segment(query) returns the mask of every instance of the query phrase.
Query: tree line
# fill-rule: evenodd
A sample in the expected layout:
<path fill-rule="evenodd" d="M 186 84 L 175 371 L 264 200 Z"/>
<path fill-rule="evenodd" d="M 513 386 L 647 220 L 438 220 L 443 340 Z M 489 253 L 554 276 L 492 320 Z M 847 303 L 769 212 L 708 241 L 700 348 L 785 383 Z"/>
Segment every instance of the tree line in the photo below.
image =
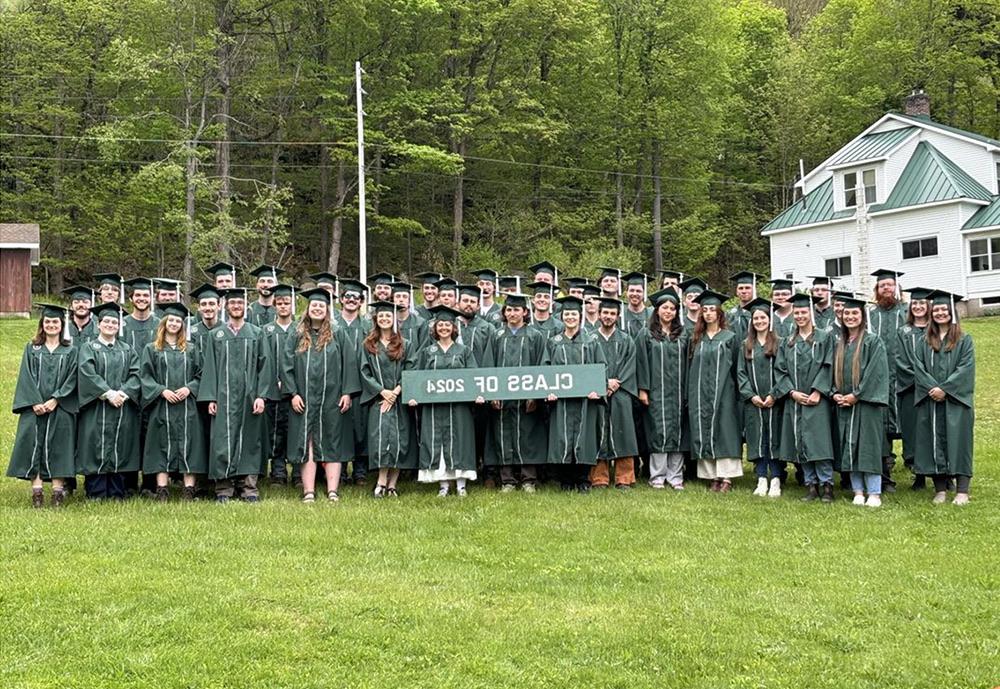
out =
<path fill-rule="evenodd" d="M 801 159 L 808 170 L 918 87 L 931 94 L 934 119 L 992 136 L 1000 136 L 1000 8 L 992 0 L 577 0 L 29 0 L 0 2 L 0 221 L 40 223 L 43 243 L 37 288 L 52 292 L 101 268 L 201 281 L 199 267 L 223 257 L 244 268 L 263 263 L 357 275 L 357 174 L 354 63 L 363 63 L 369 267 L 410 275 L 428 266 L 459 272 L 488 265 L 506 273 L 545 258 L 569 273 L 593 274 L 600 264 L 651 271 L 668 266 L 719 281 L 737 267 L 768 273 L 768 251 L 758 229 L 791 201 Z"/>

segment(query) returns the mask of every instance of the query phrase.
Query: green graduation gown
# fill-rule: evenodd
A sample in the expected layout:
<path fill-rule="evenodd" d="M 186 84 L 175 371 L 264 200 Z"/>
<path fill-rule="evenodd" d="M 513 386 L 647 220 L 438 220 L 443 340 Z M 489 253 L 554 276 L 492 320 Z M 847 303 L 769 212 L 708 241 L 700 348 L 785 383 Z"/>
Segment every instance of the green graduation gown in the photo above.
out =
<path fill-rule="evenodd" d="M 361 355 L 361 410 L 367 410 L 368 446 L 368 469 L 392 468 L 399 469 L 416 469 L 418 450 L 413 413 L 400 396 L 387 413 L 381 411 L 382 391 L 392 389 L 401 384 L 403 370 L 411 370 L 415 366 L 416 355 L 412 344 L 404 339 L 403 356 L 400 360 L 392 360 L 382 342 L 377 342 L 377 353 L 373 354 L 363 349 Z"/>
<path fill-rule="evenodd" d="M 836 316 L 832 304 L 826 308 L 821 310 L 817 308 L 814 310 L 815 328 L 823 330 L 830 330 L 834 324 Z"/>
<path fill-rule="evenodd" d="M 372 317 L 362 314 L 349 323 L 341 317 L 335 325 L 335 329 L 338 334 L 344 334 L 347 341 L 351 343 L 354 348 L 356 360 L 359 367 L 359 376 L 362 357 L 364 340 L 370 332 L 372 327 Z M 353 439 L 354 443 L 353 456 L 362 458 L 368 454 L 368 415 L 365 410 L 352 403 L 352 408 L 344 415 L 350 419 L 350 425 L 353 429 Z M 413 345 L 414 353 L 418 348 Z"/>
<path fill-rule="evenodd" d="M 538 399 L 533 412 L 527 411 L 526 400 L 503 400 L 500 410 L 491 410 L 487 430 L 484 463 L 492 466 L 501 465 L 542 464 L 546 462 L 547 436 L 544 418 L 544 401 Z M 525 326 L 515 332 L 505 326 L 496 333 L 491 357 L 483 366 L 492 367 L 521 367 L 542 365 L 546 339 L 542 333 Z"/>
<path fill-rule="evenodd" d="M 776 365 L 777 353 L 773 356 L 766 355 L 764 347 L 754 338 L 751 358 L 746 357 L 744 343 L 739 343 L 737 374 L 738 391 L 743 402 L 743 431 L 749 460 L 770 459 L 777 459 L 781 456 L 780 451 L 782 419 L 784 402 L 777 389 L 778 373 Z M 756 396 L 763 400 L 770 396 L 776 401 L 771 408 L 759 408 L 750 401 Z"/>
<path fill-rule="evenodd" d="M 201 419 L 197 406 L 197 398 L 202 368 L 202 358 L 196 339 L 188 341 L 185 352 L 167 346 L 161 351 L 157 351 L 153 343 L 147 344 L 139 357 L 139 374 L 142 391 L 142 404 L 149 414 L 142 464 L 142 473 L 174 472 L 207 474 L 208 464 Z M 162 397 L 164 389 L 176 390 L 185 386 L 192 392 L 183 402 L 172 404 Z"/>
<path fill-rule="evenodd" d="M 29 342 L 25 347 L 15 388 L 12 411 L 19 416 L 11 457 L 7 472 L 8 476 L 31 480 L 40 475 L 42 479 L 67 478 L 75 475 L 76 430 L 78 358 L 77 350 L 71 345 L 60 345 L 50 352 L 45 345 L 34 345 Z M 43 403 L 55 398 L 59 403 L 54 411 L 37 417 L 31 408 L 35 405 Z"/>
<path fill-rule="evenodd" d="M 234 477 L 258 474 L 262 465 L 262 453 L 265 429 L 264 414 L 252 414 L 255 398 L 267 398 L 272 388 L 270 362 L 263 352 L 263 340 L 260 336 L 260 328 L 245 322 L 235 335 L 228 325 L 216 329 L 207 340 L 208 347 L 203 356 L 203 367 L 198 398 L 199 402 L 217 402 L 217 413 L 213 419 L 208 450 L 209 478 L 214 479 L 230 479 Z"/>
<path fill-rule="evenodd" d="M 711 339 L 706 335 L 693 347 L 689 364 L 687 401 L 689 416 L 691 457 L 695 460 L 729 459 L 742 457 L 741 419 L 737 405 L 736 378 L 736 357 L 738 353 L 739 343 L 734 333 L 728 330 L 721 330 Z"/>
<path fill-rule="evenodd" d="M 123 330 L 120 334 L 119 340 L 129 345 L 136 353 L 137 357 L 147 343 L 151 342 L 154 338 L 161 319 L 155 315 L 151 315 L 145 320 L 140 321 L 135 319 L 132 315 L 126 315 L 122 321 L 123 325 Z"/>
<path fill-rule="evenodd" d="M 399 334 L 408 342 L 417 343 L 421 335 L 421 327 L 427 321 L 415 313 L 410 313 L 405 320 L 397 321 Z M 369 334 L 365 332 L 362 339 Z"/>
<path fill-rule="evenodd" d="M 96 319 L 93 317 L 89 318 L 87 322 L 82 328 L 78 327 L 72 316 L 69 321 L 69 329 L 73 344 L 78 346 L 83 343 L 96 339 L 99 333 L 97 328 Z"/>
<path fill-rule="evenodd" d="M 937 474 L 973 476 L 974 391 L 975 381 L 975 354 L 971 336 L 964 333 L 952 351 L 935 352 L 924 339 L 919 340 L 914 355 L 914 370 L 916 413 L 916 440 L 915 469 L 918 474 L 933 475 Z M 947 395 L 943 402 L 934 402 L 927 393 L 934 387 L 940 387 Z"/>
<path fill-rule="evenodd" d="M 782 338 L 775 364 L 778 376 L 776 388 L 777 397 L 783 399 L 783 413 L 781 427 L 780 453 L 776 458 L 798 463 L 834 459 L 833 432 L 833 406 L 830 398 L 832 387 L 832 360 L 835 341 L 828 333 L 814 328 L 811 342 L 806 341 L 796 333 L 793 343 L 787 338 Z M 802 405 L 792 400 L 790 394 L 793 390 L 808 394 L 818 390 L 821 396 L 819 403 L 813 406 Z"/>
<path fill-rule="evenodd" d="M 452 403 L 426 404 L 419 406 L 420 422 L 419 468 L 424 471 L 437 471 L 443 462 L 448 472 L 476 470 L 474 423 L 471 404 L 464 402 Z M 415 368 L 421 370 L 445 370 L 477 367 L 471 349 L 455 341 L 445 352 L 436 341 L 419 351 Z"/>
<path fill-rule="evenodd" d="M 735 333 L 738 339 L 742 342 L 747 336 L 750 325 L 751 316 L 749 312 L 738 304 L 726 312 L 726 319 L 727 327 Z"/>
<path fill-rule="evenodd" d="M 638 312 L 631 311 L 624 303 L 621 308 L 624 310 L 625 329 L 629 336 L 633 338 L 643 329 L 648 329 L 648 322 L 652 312 L 652 307 L 644 307 L 642 311 Z"/>
<path fill-rule="evenodd" d="M 895 365 L 897 422 L 902 440 L 903 459 L 907 465 L 913 465 L 915 450 L 916 411 L 914 396 L 914 383 L 913 358 L 918 343 L 925 338 L 925 327 L 905 325 L 898 330 L 897 336 L 898 340 L 895 349 L 895 361 L 890 363 Z"/>
<path fill-rule="evenodd" d="M 484 312 L 480 309 L 480 318 L 481 318 L 498 329 L 502 328 L 504 324 L 502 317 L 502 306 L 498 303 L 495 300 L 492 305 Z"/>
<path fill-rule="evenodd" d="M 643 422 L 650 453 L 687 452 L 689 447 L 688 419 L 685 410 L 686 391 L 688 335 L 682 332 L 674 341 L 667 338 L 658 341 L 646 327 L 636 338 L 636 366 L 637 388 L 648 392 L 650 404 L 644 408 Z"/>
<path fill-rule="evenodd" d="M 859 345 L 857 340 L 845 346 L 843 354 L 843 381 L 841 386 L 834 386 L 834 392 L 841 394 L 855 393 L 859 401 L 851 407 L 837 407 L 837 448 L 839 453 L 836 470 L 880 474 L 882 470 L 882 445 L 885 434 L 884 417 L 889 394 L 888 363 L 884 344 L 881 338 L 866 333 L 861 339 L 860 370 L 858 385 L 853 385 L 853 357 Z M 833 366 L 837 364 L 835 352 Z"/>
<path fill-rule="evenodd" d="M 342 414 L 338 402 L 343 395 L 357 396 L 362 391 L 355 347 L 341 330 L 335 330 L 333 338 L 322 351 L 317 351 L 314 344 L 304 351 L 298 351 L 300 339 L 296 333 L 286 338 L 281 364 L 281 382 L 282 394 L 289 398 L 300 395 L 305 403 L 304 413 L 297 413 L 293 407 L 289 412 L 287 447 L 287 458 L 290 463 L 299 464 L 308 461 L 308 446 L 312 444 L 314 462 L 348 462 L 354 459 L 353 417 Z M 313 344 L 318 336 L 313 332 Z"/>
<path fill-rule="evenodd" d="M 203 355 L 207 348 L 207 340 L 215 330 L 224 325 L 222 320 L 216 320 L 216 323 L 210 327 L 198 318 L 194 317 L 189 320 L 190 323 L 188 340 L 197 340 L 199 352 Z"/>
<path fill-rule="evenodd" d="M 882 339 L 890 365 L 888 373 L 889 389 L 889 395 L 888 404 L 885 409 L 886 417 L 885 422 L 887 439 L 900 437 L 895 375 L 896 369 L 896 348 L 899 341 L 898 331 L 905 326 L 908 306 L 904 303 L 900 302 L 890 309 L 885 309 L 877 305 L 869 309 L 868 315 L 871 331 Z M 883 452 L 886 457 L 891 453 L 891 446 L 887 444 Z"/>
<path fill-rule="evenodd" d="M 80 411 L 78 419 L 78 473 L 86 475 L 130 472 L 140 470 L 139 443 L 140 424 L 139 409 L 141 389 L 138 365 L 138 355 L 127 343 L 116 340 L 110 347 L 98 338 L 79 347 L 78 388 Z M 117 410 L 111 403 L 99 398 L 109 390 L 121 390 L 129 397 L 128 401 Z"/>
<path fill-rule="evenodd" d="M 462 343 L 472 351 L 476 366 L 481 367 L 487 365 L 483 363 L 492 358 L 492 349 L 497 331 L 495 327 L 482 318 L 475 316 L 467 323 L 462 323 L 460 331 Z"/>
<path fill-rule="evenodd" d="M 274 374 L 268 396 L 276 405 L 289 405 L 288 400 L 283 398 L 280 385 L 280 374 L 285 343 L 290 338 L 295 337 L 297 322 L 293 320 L 285 329 L 275 321 L 266 324 L 261 328 L 262 350 L 268 359 L 268 370 Z M 286 457 L 284 444 L 287 439 L 287 414 L 290 408 L 277 413 L 270 411 L 265 414 L 265 438 L 262 453 L 265 465 L 268 458 L 282 460 Z M 285 428 L 280 427 L 279 416 L 284 422 Z M 267 467 L 262 466 L 261 474 Z"/>
<path fill-rule="evenodd" d="M 599 331 L 595 337 L 603 352 L 607 368 L 606 378 L 611 379 L 618 379 L 621 385 L 618 391 L 606 397 L 606 404 L 598 407 L 601 431 L 598 458 L 607 460 L 619 458 L 637 457 L 638 453 L 638 445 L 635 423 L 633 416 L 633 402 L 638 396 L 636 369 L 636 348 L 633 336 L 617 327 L 608 339 Z"/>
<path fill-rule="evenodd" d="M 600 416 L 597 409 L 604 404 L 604 400 L 592 400 L 583 398 L 558 398 L 549 409 L 548 462 L 554 464 L 595 464 L 600 447 Z M 547 339 L 542 365 L 560 366 L 583 364 L 606 364 L 603 351 L 595 336 L 579 330 L 572 339 L 560 332 Z"/>
<path fill-rule="evenodd" d="M 780 340 L 784 340 L 790 337 L 796 330 L 796 326 L 794 320 L 790 314 L 783 319 L 775 312 L 773 316 L 773 331 L 775 335 Z"/>
<path fill-rule="evenodd" d="M 248 306 L 246 320 L 260 329 L 265 325 L 274 321 L 276 316 L 276 310 L 273 304 L 265 306 L 259 303 L 259 301 L 254 301 Z"/>
<path fill-rule="evenodd" d="M 547 338 L 551 337 L 563 331 L 565 327 L 562 321 L 554 314 L 544 321 L 536 321 L 532 316 L 532 320 L 528 327 L 532 328 L 539 331 Z"/>

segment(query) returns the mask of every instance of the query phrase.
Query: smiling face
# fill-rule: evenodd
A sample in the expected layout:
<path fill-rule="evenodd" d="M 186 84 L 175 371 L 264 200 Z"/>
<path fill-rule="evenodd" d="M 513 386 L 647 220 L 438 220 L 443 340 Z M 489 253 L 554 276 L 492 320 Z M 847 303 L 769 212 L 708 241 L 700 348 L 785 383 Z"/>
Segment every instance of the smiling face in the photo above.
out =
<path fill-rule="evenodd" d="M 662 326 L 667 326 L 674 321 L 677 316 L 677 307 L 673 301 L 667 299 L 661 303 L 657 309 L 658 317 Z"/>
<path fill-rule="evenodd" d="M 551 295 L 547 292 L 538 292 L 533 296 L 532 301 L 535 311 L 542 312 L 548 312 L 551 307 L 552 301 Z"/>
<path fill-rule="evenodd" d="M 90 299 L 73 299 L 71 303 L 71 309 L 75 317 L 81 320 L 85 320 L 88 316 L 90 307 L 92 306 Z"/>
<path fill-rule="evenodd" d="M 629 285 L 627 288 L 627 296 L 629 304 L 635 307 L 641 306 L 645 299 L 645 290 L 643 285 Z"/>
<path fill-rule="evenodd" d="M 120 296 L 120 289 L 118 285 L 108 284 L 102 284 L 99 289 L 99 298 L 101 303 L 110 303 L 117 302 Z"/>
<path fill-rule="evenodd" d="M 459 299 L 458 307 L 461 312 L 466 315 L 471 315 L 477 313 L 479 308 L 479 300 L 476 296 L 468 294 L 462 294 Z"/>
<path fill-rule="evenodd" d="M 51 337 L 58 337 L 61 335 L 63 324 L 63 319 L 56 317 L 43 317 L 42 322 L 42 329 L 46 336 Z"/>
<path fill-rule="evenodd" d="M 271 288 L 278 283 L 275 275 L 267 274 L 257 278 L 256 283 L 256 289 L 260 295 L 266 297 L 271 295 Z"/>
<path fill-rule="evenodd" d="M 150 290 L 142 289 L 137 289 L 132 292 L 131 301 L 136 312 L 144 312 L 148 310 L 150 306 L 151 294 Z"/>
<path fill-rule="evenodd" d="M 174 315 L 168 315 L 166 318 L 165 330 L 167 334 L 174 336 L 178 335 L 184 326 L 184 322 L 182 318 Z"/>
<path fill-rule="evenodd" d="M 751 317 L 751 324 L 755 332 L 759 333 L 766 332 L 770 329 L 770 318 L 768 312 L 757 308 L 753 313 Z"/>
<path fill-rule="evenodd" d="M 211 322 L 215 320 L 218 314 L 218 299 L 214 298 L 204 298 L 198 301 L 198 305 L 199 313 L 202 319 L 208 322 Z"/>
<path fill-rule="evenodd" d="M 436 320 L 434 327 L 434 331 L 438 339 L 444 339 L 451 338 L 455 331 L 455 326 L 452 321 Z"/>
<path fill-rule="evenodd" d="M 616 326 L 619 316 L 619 312 L 617 309 L 609 308 L 600 308 L 599 313 L 599 317 L 602 327 L 610 330 Z"/>
<path fill-rule="evenodd" d="M 952 320 L 951 312 L 949 304 L 934 304 L 931 309 L 931 316 L 934 323 L 940 325 L 950 324 Z"/>
<path fill-rule="evenodd" d="M 561 315 L 563 322 L 568 329 L 573 330 L 579 327 L 581 318 L 580 311 L 573 309 L 568 310 L 564 308 Z"/>
<path fill-rule="evenodd" d="M 792 296 L 792 291 L 788 289 L 774 289 L 772 293 L 772 300 L 778 307 L 784 306 Z"/>
<path fill-rule="evenodd" d="M 390 285 L 383 283 L 378 283 L 373 286 L 372 292 L 376 301 L 392 301 L 392 289 Z"/>
<path fill-rule="evenodd" d="M 113 339 L 118 333 L 120 325 L 118 316 L 103 316 L 98 324 L 99 332 L 107 339 Z"/>
<path fill-rule="evenodd" d="M 910 303 L 910 311 L 914 318 L 922 319 L 927 317 L 928 313 L 928 304 L 927 300 L 921 299 L 913 299 Z"/>
<path fill-rule="evenodd" d="M 484 298 L 489 299 L 494 295 L 495 289 L 495 283 L 491 280 L 483 280 L 481 279 L 477 281 L 477 285 L 483 294 Z"/>
<path fill-rule="evenodd" d="M 383 330 L 390 330 L 393 326 L 394 316 L 393 312 L 386 310 L 381 310 L 376 313 L 376 325 Z"/>
<path fill-rule="evenodd" d="M 245 299 L 241 296 L 231 296 L 226 298 L 225 308 L 228 315 L 231 319 L 240 320 L 244 318 L 246 306 Z"/>
<path fill-rule="evenodd" d="M 841 318 L 843 325 L 850 329 L 854 329 L 860 327 L 863 321 L 863 314 L 861 308 L 850 308 L 844 307 L 842 311 Z"/>
<path fill-rule="evenodd" d="M 804 328 L 810 325 L 811 321 L 811 309 L 808 307 L 794 307 L 792 313 L 793 320 L 797 327 Z"/>
<path fill-rule="evenodd" d="M 361 298 L 359 294 L 355 292 L 344 292 L 341 296 L 342 311 L 352 315 L 360 309 L 361 302 Z"/>
<path fill-rule="evenodd" d="M 426 283 L 421 286 L 421 289 L 425 305 L 429 306 L 434 305 L 438 297 L 439 290 L 434 284 Z"/>
<path fill-rule="evenodd" d="M 600 287 L 603 293 L 607 295 L 613 295 L 617 296 L 620 292 L 619 285 L 619 278 L 613 275 L 608 275 L 601 278 L 600 283 Z"/>
<path fill-rule="evenodd" d="M 328 305 L 323 301 L 314 299 L 309 301 L 308 306 L 308 316 L 314 321 L 323 321 L 327 316 L 329 309 Z"/>

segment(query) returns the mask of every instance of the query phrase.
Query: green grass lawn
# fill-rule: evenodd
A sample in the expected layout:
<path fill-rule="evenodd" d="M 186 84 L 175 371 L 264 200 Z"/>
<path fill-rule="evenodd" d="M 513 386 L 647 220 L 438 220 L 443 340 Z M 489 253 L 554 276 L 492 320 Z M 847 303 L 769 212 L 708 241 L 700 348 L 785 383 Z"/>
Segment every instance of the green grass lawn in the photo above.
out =
<path fill-rule="evenodd" d="M 880 511 L 853 507 L 843 498 L 832 506 L 799 503 L 799 488 L 777 501 L 751 497 L 752 478 L 744 477 L 732 495 L 720 496 L 695 488 L 679 494 L 642 487 L 630 493 L 502 495 L 472 486 L 469 498 L 438 500 L 431 491 L 404 484 L 400 500 L 376 502 L 360 490 L 345 488 L 340 504 L 302 505 L 291 489 L 267 492 L 262 504 L 88 504 L 76 497 L 64 511 L 30 509 L 27 483 L 0 478 L 0 687 L 661 687 L 992 687 L 1000 683 L 1000 517 L 998 513 L 1000 319 L 968 322 L 978 348 L 976 470 L 969 507 L 930 506 L 931 493 L 897 492 Z M 0 321 L 0 403 L 9 410 L 21 350 L 33 327 L 25 322 Z M 9 458 L 16 418 L 0 414 L 0 455 Z"/>

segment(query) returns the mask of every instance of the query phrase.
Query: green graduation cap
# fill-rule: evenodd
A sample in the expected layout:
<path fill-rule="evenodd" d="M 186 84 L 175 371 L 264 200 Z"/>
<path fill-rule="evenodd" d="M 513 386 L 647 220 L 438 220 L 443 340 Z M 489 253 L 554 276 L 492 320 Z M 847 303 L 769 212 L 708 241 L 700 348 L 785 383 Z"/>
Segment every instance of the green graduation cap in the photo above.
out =
<path fill-rule="evenodd" d="M 441 273 L 429 271 L 416 274 L 414 277 L 420 280 L 421 284 L 434 284 L 444 277 Z"/>
<path fill-rule="evenodd" d="M 323 272 L 313 273 L 308 276 L 317 286 L 322 285 L 326 285 L 335 286 L 339 279 L 337 275 L 325 271 Z"/>
<path fill-rule="evenodd" d="M 457 319 L 462 316 L 462 313 L 455 309 L 444 305 L 437 305 L 428 309 L 432 315 L 434 320 L 438 321 L 453 322 Z"/>
<path fill-rule="evenodd" d="M 167 278 L 153 278 L 153 284 L 156 290 L 179 291 L 180 289 L 180 281 L 178 280 Z"/>
<path fill-rule="evenodd" d="M 929 288 L 919 287 L 913 287 L 906 290 L 910 295 L 910 300 L 927 300 L 932 293 L 937 291 Z"/>
<path fill-rule="evenodd" d="M 413 288 L 410 284 L 405 282 L 399 281 L 394 282 L 390 283 L 391 293 L 394 295 L 398 293 L 405 293 L 412 294 Z"/>
<path fill-rule="evenodd" d="M 746 284 L 755 285 L 759 276 L 754 272 L 743 270 L 728 277 L 730 281 L 737 285 Z"/>
<path fill-rule="evenodd" d="M 675 305 L 679 303 L 679 298 L 675 290 L 671 288 L 666 288 L 653 293 L 649 295 L 649 299 L 654 306 L 658 308 L 663 303 L 666 301 L 672 301 Z"/>
<path fill-rule="evenodd" d="M 829 288 L 833 288 L 833 279 L 828 276 L 807 276 L 807 278 L 812 280 L 812 286 L 825 286 Z"/>
<path fill-rule="evenodd" d="M 289 284 L 279 283 L 272 288 L 272 294 L 276 297 L 294 297 L 296 290 L 294 286 Z"/>
<path fill-rule="evenodd" d="M 622 276 L 622 280 L 628 285 L 643 285 L 644 287 L 648 284 L 649 276 L 644 273 L 636 271 L 632 271 Z"/>
<path fill-rule="evenodd" d="M 622 305 L 621 301 L 615 298 L 601 297 L 599 300 L 599 309 L 612 309 L 616 311 L 620 311 Z"/>
<path fill-rule="evenodd" d="M 542 273 L 551 275 L 555 279 L 557 275 L 558 271 L 557 267 L 549 261 L 543 261 L 528 267 L 529 269 L 535 275 Z"/>
<path fill-rule="evenodd" d="M 500 291 L 505 292 L 520 292 L 521 280 L 522 282 L 521 276 L 502 276 L 498 278 L 498 283 Z"/>
<path fill-rule="evenodd" d="M 246 301 L 248 292 L 247 288 L 236 287 L 232 288 L 220 289 L 218 291 L 221 297 L 222 297 L 229 301 L 240 300 Z"/>
<path fill-rule="evenodd" d="M 154 282 L 151 278 L 136 277 L 123 282 L 131 291 L 140 290 L 147 290 L 152 291 Z"/>
<path fill-rule="evenodd" d="M 767 281 L 771 284 L 772 290 L 788 290 L 790 291 L 793 289 L 794 281 L 788 278 L 777 278 Z"/>
<path fill-rule="evenodd" d="M 533 294 L 548 294 L 553 296 L 559 289 L 558 285 L 541 281 L 537 282 L 533 282 L 527 285 L 527 288 L 531 290 Z"/>
<path fill-rule="evenodd" d="M 471 274 L 475 276 L 478 280 L 485 281 L 495 282 L 499 275 L 495 270 L 485 268 L 471 271 Z"/>
<path fill-rule="evenodd" d="M 866 309 L 868 302 L 864 299 L 852 295 L 840 297 L 837 299 L 843 304 L 843 308 L 848 309 Z"/>
<path fill-rule="evenodd" d="M 842 302 L 847 299 L 854 299 L 856 295 L 852 291 L 840 290 L 835 290 L 831 292 L 833 297 L 833 301 L 837 301 Z"/>
<path fill-rule="evenodd" d="M 331 302 L 332 297 L 326 289 L 320 288 L 310 288 L 312 289 L 303 290 L 300 294 L 308 301 L 319 301 L 329 305 Z"/>
<path fill-rule="evenodd" d="M 394 314 L 396 309 L 396 305 L 392 302 L 380 300 L 375 302 L 371 305 L 375 313 L 385 312 L 389 312 Z"/>
<path fill-rule="evenodd" d="M 99 273 L 92 275 L 93 279 L 97 281 L 99 286 L 108 285 L 121 288 L 123 281 L 123 277 L 116 273 Z"/>
<path fill-rule="evenodd" d="M 871 275 L 876 278 L 877 283 L 888 279 L 896 280 L 904 274 L 903 272 L 889 269 L 878 269 L 871 273 Z"/>
<path fill-rule="evenodd" d="M 92 302 L 95 300 L 94 290 L 88 287 L 80 285 L 73 285 L 73 286 L 63 289 L 62 293 L 68 296 L 72 300 L 88 300 Z"/>
<path fill-rule="evenodd" d="M 509 293 L 506 297 L 505 306 L 528 308 L 528 304 L 529 296 L 521 293 Z"/>
<path fill-rule="evenodd" d="M 608 277 L 613 277 L 621 279 L 622 275 L 622 271 L 618 268 L 613 267 L 601 266 L 599 269 L 599 280 Z"/>
<path fill-rule="evenodd" d="M 478 299 L 481 299 L 482 293 L 478 285 L 463 284 L 465 285 L 457 285 L 458 294 L 461 296 L 472 296 Z"/>
<path fill-rule="evenodd" d="M 714 306 L 719 307 L 730 298 L 729 297 L 721 293 L 706 289 L 698 294 L 693 300 L 703 307 L 708 306 Z"/>
<path fill-rule="evenodd" d="M 757 297 L 742 307 L 751 313 L 760 310 L 767 311 L 769 314 L 778 307 L 774 303 L 767 299 L 761 297 Z"/>
<path fill-rule="evenodd" d="M 220 299 L 220 290 L 216 289 L 214 286 L 207 283 L 204 283 L 188 294 L 197 301 L 204 299 Z"/>
<path fill-rule="evenodd" d="M 67 317 L 69 310 L 61 305 L 40 302 L 34 303 L 34 307 L 40 309 L 42 316 L 46 318 L 58 318 L 63 319 Z"/>
<path fill-rule="evenodd" d="M 234 264 L 223 262 L 218 262 L 204 269 L 204 272 L 214 278 L 218 278 L 219 276 L 232 275 L 235 280 L 236 272 L 236 268 Z"/>
<path fill-rule="evenodd" d="M 346 294 L 354 295 L 363 299 L 369 288 L 363 283 L 357 280 L 351 279 L 342 279 L 339 281 L 340 287 L 340 296 L 342 300 Z"/>
<path fill-rule="evenodd" d="M 388 285 L 396 281 L 396 277 L 390 273 L 384 272 L 380 272 L 369 276 L 370 283 L 374 285 L 380 284 L 384 284 Z"/>
<path fill-rule="evenodd" d="M 955 304 L 965 300 L 963 296 L 938 289 L 933 291 L 928 295 L 928 299 L 931 301 L 932 305 L 937 305 L 946 304 L 950 306 L 953 315 L 957 316 L 957 312 L 955 308 Z"/>
<path fill-rule="evenodd" d="M 583 292 L 584 299 L 591 297 L 600 297 L 603 291 L 596 285 L 590 284 L 586 284 L 580 287 Z"/>
<path fill-rule="evenodd" d="M 440 292 L 447 291 L 457 292 L 457 288 L 458 284 L 457 281 L 450 277 L 446 277 L 434 283 Z"/>
<path fill-rule="evenodd" d="M 114 302 L 100 304 L 91 308 L 91 312 L 96 316 L 99 321 L 106 317 L 111 317 L 121 321 L 125 313 L 123 308 L 118 304 Z"/>
<path fill-rule="evenodd" d="M 269 276 L 277 280 L 278 275 L 285 273 L 284 270 L 273 265 L 263 264 L 250 271 L 249 274 L 257 278 Z"/>
<path fill-rule="evenodd" d="M 164 302 L 159 304 L 160 309 L 163 317 L 170 316 L 175 316 L 181 318 L 187 318 L 191 315 L 189 309 L 183 304 L 179 302 Z"/>
<path fill-rule="evenodd" d="M 661 270 L 660 275 L 661 281 L 665 278 L 671 278 L 680 281 L 684 279 L 684 273 L 680 271 L 671 269 Z"/>
<path fill-rule="evenodd" d="M 575 311 L 579 312 L 582 311 L 583 303 L 583 299 L 570 295 L 557 298 L 556 301 L 561 304 L 563 313 L 567 311 Z"/>
<path fill-rule="evenodd" d="M 796 293 L 788 300 L 794 308 L 810 308 L 821 301 L 819 298 L 807 293 Z"/>
<path fill-rule="evenodd" d="M 570 277 L 568 278 L 564 278 L 564 283 L 567 289 L 580 289 L 584 286 L 590 284 L 590 280 L 585 277 Z"/>
<path fill-rule="evenodd" d="M 691 277 L 678 284 L 683 291 L 684 295 L 701 293 L 708 289 L 708 284 L 702 279 L 695 277 Z"/>

